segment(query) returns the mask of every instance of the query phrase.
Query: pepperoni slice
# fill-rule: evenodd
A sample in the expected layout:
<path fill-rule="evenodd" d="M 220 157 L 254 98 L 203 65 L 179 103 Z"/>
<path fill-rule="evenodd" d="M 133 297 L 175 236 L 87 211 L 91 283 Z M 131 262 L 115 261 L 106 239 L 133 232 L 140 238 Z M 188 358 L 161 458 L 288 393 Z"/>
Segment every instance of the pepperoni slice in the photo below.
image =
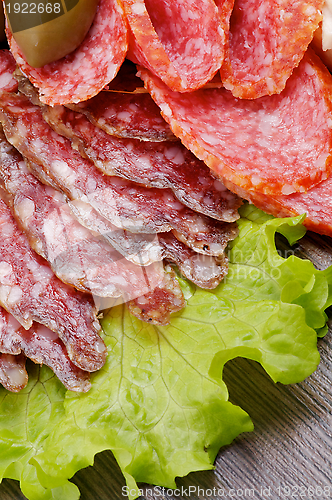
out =
<path fill-rule="evenodd" d="M 225 60 L 221 70 L 222 79 L 225 87 L 231 91 L 234 96 L 247 99 L 254 99 L 266 95 L 271 95 L 282 91 L 293 70 L 300 62 L 322 18 L 323 0 L 307 0 L 303 1 L 293 0 L 236 0 L 232 14 L 229 42 Z"/>
<path fill-rule="evenodd" d="M 176 264 L 183 275 L 188 279 L 200 287 L 207 289 L 212 289 L 216 288 L 223 278 L 227 275 L 228 269 L 228 261 L 224 254 L 217 257 L 203 255 L 195 252 L 179 240 L 170 232 L 166 233 L 159 233 L 158 238 L 159 242 L 163 250 L 163 257 L 168 261 Z"/>
<path fill-rule="evenodd" d="M 103 89 L 115 76 L 125 57 L 127 49 L 127 28 L 122 8 L 117 0 L 100 0 L 93 23 L 87 35 L 81 45 L 74 51 L 62 59 L 46 65 L 41 68 L 32 68 L 25 60 L 11 33 L 7 30 L 7 36 L 11 50 L 21 70 L 39 90 L 40 98 L 43 102 L 51 105 L 78 102 L 91 98 Z"/>
<path fill-rule="evenodd" d="M 164 117 L 170 124 L 173 131 L 191 151 L 219 175 L 224 182 L 229 182 L 246 191 L 276 196 L 305 191 L 327 178 L 331 171 L 332 163 L 331 149 L 332 143 L 332 110 L 331 99 L 332 77 L 315 54 L 308 49 L 307 53 L 288 81 L 285 89 L 281 94 L 263 97 L 255 100 L 241 100 L 234 98 L 230 92 L 221 88 L 205 88 L 189 94 L 182 94 L 170 91 L 163 83 L 145 69 L 141 69 L 141 75 L 152 96 L 161 109 Z"/>
<path fill-rule="evenodd" d="M 49 262 L 55 274 L 64 282 L 72 285 L 79 290 L 103 297 L 123 297 L 127 300 L 146 293 L 161 280 L 158 266 L 147 267 L 143 270 L 138 266 L 127 261 L 103 238 L 99 238 L 80 225 L 71 213 L 64 197 L 60 192 L 39 182 L 27 169 L 21 156 L 6 140 L 1 130 L 0 133 L 0 152 L 2 160 L 0 167 L 0 178 L 5 187 L 14 216 L 28 239 L 32 248 Z"/>
<path fill-rule="evenodd" d="M 332 178 L 330 177 L 305 193 L 297 193 L 287 196 L 268 196 L 257 193 L 250 193 L 240 189 L 237 186 L 229 184 L 229 188 L 237 192 L 240 196 L 244 197 L 266 212 L 277 217 L 285 217 L 306 214 L 303 224 L 309 229 L 320 234 L 332 236 Z"/>
<path fill-rule="evenodd" d="M 221 24 L 217 8 L 213 0 L 187 0 L 179 2 L 175 0 L 165 0 L 161 2 L 156 2 L 152 0 L 122 0 L 131 32 L 129 58 L 148 68 L 162 79 L 171 89 L 182 92 L 191 91 L 200 87 L 210 80 L 221 66 L 224 58 L 224 52 L 225 34 Z"/>

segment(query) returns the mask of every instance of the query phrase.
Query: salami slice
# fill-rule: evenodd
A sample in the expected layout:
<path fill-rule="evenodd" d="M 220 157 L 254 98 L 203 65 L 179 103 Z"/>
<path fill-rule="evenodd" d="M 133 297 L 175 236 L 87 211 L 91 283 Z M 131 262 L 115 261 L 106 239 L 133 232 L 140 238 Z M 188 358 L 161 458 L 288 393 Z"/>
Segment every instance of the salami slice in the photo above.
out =
<path fill-rule="evenodd" d="M 93 23 L 87 35 L 81 45 L 74 51 L 62 59 L 46 65 L 41 68 L 33 68 L 25 60 L 11 33 L 7 29 L 7 36 L 13 55 L 21 70 L 39 90 L 41 101 L 51 105 L 72 102 L 79 102 L 91 98 L 99 92 L 113 79 L 120 67 L 125 57 L 127 49 L 127 28 L 122 8 L 118 0 L 100 0 Z"/>
<path fill-rule="evenodd" d="M 213 0 L 187 0 L 179 2 L 172 0 L 165 0 L 161 2 L 155 2 L 151 0 L 122 0 L 131 32 L 129 58 L 148 68 L 165 82 L 171 89 L 182 92 L 191 91 L 200 87 L 210 80 L 221 66 L 224 58 L 224 52 L 225 34 L 220 22 L 217 8 Z"/>
<path fill-rule="evenodd" d="M 66 346 L 70 359 L 83 370 L 92 371 L 99 369 L 105 363 L 106 349 L 102 340 L 99 336 L 100 326 L 96 318 L 96 311 L 89 296 L 78 292 L 58 280 L 46 262 L 31 249 L 25 236 L 20 231 L 12 217 L 9 209 L 2 199 L 0 200 L 0 304 L 9 312 L 27 329 L 31 328 L 33 321 L 39 322 L 57 333 Z"/>
<path fill-rule="evenodd" d="M 0 101 L 1 119 L 7 140 L 19 150 L 23 156 L 40 166 L 46 176 L 73 201 L 82 201 L 91 205 L 97 212 L 119 228 L 126 229 L 135 233 L 155 233 L 173 230 L 180 239 L 196 251 L 212 255 L 222 254 L 229 240 L 237 236 L 237 224 L 215 221 L 186 207 L 178 201 L 170 190 L 166 190 L 147 188 L 121 178 L 102 175 L 91 162 L 82 158 L 79 153 L 72 149 L 69 141 L 55 133 L 43 119 L 40 108 L 32 104 L 25 96 L 13 94 L 3 94 Z"/>
<path fill-rule="evenodd" d="M 159 233 L 158 238 L 159 242 L 163 250 L 163 257 L 169 262 L 175 263 L 178 267 L 181 273 L 188 279 L 200 287 L 206 289 L 215 289 L 228 272 L 228 261 L 224 254 L 217 257 L 203 255 L 195 252 L 176 238 L 171 232 L 167 233 Z"/>
<path fill-rule="evenodd" d="M 226 189 L 221 182 L 216 180 L 211 174 L 209 168 L 180 143 L 165 141 L 161 143 L 143 142 L 136 139 L 132 139 L 113 137 L 92 124 L 86 117 L 69 110 L 63 106 L 43 107 L 43 117 L 55 131 L 71 140 L 74 149 L 78 149 L 83 157 L 89 158 L 99 170 L 108 175 L 116 175 L 144 185 L 148 187 L 165 188 L 170 188 L 181 202 L 196 211 L 222 221 L 232 222 L 239 218 L 238 211 L 241 201 L 238 197 Z"/>
<path fill-rule="evenodd" d="M 8 390 L 12 392 L 18 392 L 26 386 L 28 381 L 28 375 L 25 368 L 26 359 L 24 355 L 15 356 L 8 354 L 0 354 L 0 383 Z"/>
<path fill-rule="evenodd" d="M 6 140 L 1 130 L 0 133 L 0 151 L 2 162 L 0 166 L 0 178 L 5 187 L 13 213 L 20 227 L 26 235 L 32 248 L 49 262 L 54 273 L 64 282 L 72 285 L 79 290 L 103 297 L 122 297 L 126 300 L 146 293 L 161 280 L 158 266 L 147 267 L 144 271 L 139 267 L 127 261 L 102 238 L 97 237 L 80 225 L 78 221 L 73 217 L 63 195 L 54 189 L 46 186 L 37 180 L 27 169 L 21 156 Z"/>
<path fill-rule="evenodd" d="M 185 302 L 183 293 L 175 274 L 171 267 L 169 267 L 165 270 L 163 282 L 152 291 L 145 295 L 135 299 L 127 303 L 127 306 L 130 312 L 137 317 L 142 320 L 149 323 L 159 325 L 165 325 L 169 324 L 171 314 L 185 308 Z"/>
<path fill-rule="evenodd" d="M 330 177 L 305 193 L 297 193 L 287 196 L 268 196 L 255 193 L 249 193 L 239 189 L 233 185 L 228 186 L 232 188 L 264 211 L 277 217 L 285 217 L 306 214 L 303 224 L 309 229 L 320 234 L 332 236 L 332 178 Z"/>
<path fill-rule="evenodd" d="M 280 93 L 285 87 L 287 81 L 293 70 L 300 62 L 322 18 L 323 0 L 307 0 L 303 1 L 293 0 L 236 0 L 232 14 L 229 42 L 224 64 L 221 69 L 221 73 L 224 86 L 232 92 L 234 96 L 247 99 L 255 99 L 262 96 Z"/>
<path fill-rule="evenodd" d="M 155 142 L 168 141 L 179 141 L 171 131 L 167 123 L 161 116 L 160 111 L 148 93 L 130 93 L 108 91 L 101 91 L 98 95 L 86 101 L 76 104 L 66 104 L 70 109 L 77 111 L 85 115 L 94 124 L 109 134 L 119 137 L 138 139 L 142 141 L 151 141 Z"/>
<path fill-rule="evenodd" d="M 219 175 L 224 182 L 229 182 L 246 191 L 271 195 L 286 195 L 296 192 L 303 192 L 327 178 L 331 171 L 332 165 L 331 149 L 332 143 L 332 112 L 331 97 L 332 77 L 315 54 L 309 50 L 288 81 L 285 89 L 281 94 L 254 100 L 239 100 L 233 97 L 228 90 L 217 88 L 207 88 L 188 94 L 173 93 L 158 79 L 146 70 L 141 69 L 141 75 L 153 98 L 160 107 L 165 118 L 170 124 L 173 131 L 191 151 Z"/>
<path fill-rule="evenodd" d="M 48 365 L 68 389 L 74 391 L 87 392 L 91 386 L 89 382 L 89 373 L 80 369 L 71 362 L 64 345 L 59 338 L 56 333 L 37 323 L 33 323 L 32 327 L 27 332 L 15 319 L 15 318 L 2 308 L 0 308 L 0 352 L 6 354 L 17 355 L 22 352 L 35 363 Z"/>
<path fill-rule="evenodd" d="M 16 68 L 16 64 L 15 60 L 12 55 L 8 50 L 0 50 L 0 89 L 4 91 L 13 92 L 17 91 L 18 84 L 17 80 L 14 78 L 13 74 Z"/>
<path fill-rule="evenodd" d="M 158 142 L 166 140 L 179 141 L 172 132 L 168 124 L 162 117 L 158 107 L 144 88 L 143 83 L 140 78 L 135 75 L 137 71 L 136 66 L 128 60 L 125 61 L 114 80 L 101 92 L 94 97 L 86 101 L 76 104 L 66 104 L 71 109 L 85 114 L 90 121 L 111 135 L 115 135 L 119 137 L 136 138 L 141 140 L 154 141 Z M 25 93 L 24 89 L 20 90 Z"/>

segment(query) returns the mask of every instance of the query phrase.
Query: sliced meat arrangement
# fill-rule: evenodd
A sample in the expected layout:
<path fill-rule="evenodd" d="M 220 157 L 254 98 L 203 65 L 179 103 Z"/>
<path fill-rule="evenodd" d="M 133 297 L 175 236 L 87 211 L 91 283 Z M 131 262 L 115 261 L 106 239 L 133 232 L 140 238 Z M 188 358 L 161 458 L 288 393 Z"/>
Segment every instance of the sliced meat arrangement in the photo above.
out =
<path fill-rule="evenodd" d="M 14 360 L 23 360 L 21 356 L 17 356 L 22 353 L 33 361 L 38 364 L 44 364 L 50 367 L 65 386 L 69 390 L 81 392 L 87 392 L 91 385 L 89 381 L 89 373 L 82 370 L 73 364 L 70 360 L 64 345 L 57 334 L 40 324 L 34 323 L 30 329 L 26 330 L 16 321 L 14 317 L 2 308 L 0 308 L 0 353 L 2 353 L 2 360 L 6 359 L 5 354 L 13 356 Z M 0 373 L 0 382 L 3 383 L 1 377 Z M 13 389 L 6 387 L 10 390 L 14 390 Z M 22 372 L 22 378 L 24 377 Z"/>
<path fill-rule="evenodd" d="M 162 2 L 154 2 L 150 0 L 123 0 L 124 7 L 130 30 L 130 42 L 129 59 L 143 65 L 161 78 L 173 90 L 184 92 L 199 88 L 211 79 L 221 66 L 224 58 L 225 33 L 214 0 L 187 0 L 179 2 L 172 0 L 166 0 Z"/>
<path fill-rule="evenodd" d="M 87 35 L 81 45 L 74 51 L 65 57 L 40 68 L 33 68 L 25 60 L 18 46 L 9 30 L 7 30 L 7 37 L 14 57 L 22 71 L 39 90 L 41 100 L 49 105 L 79 102 L 91 98 L 104 88 L 115 76 L 125 57 L 128 45 L 126 20 L 120 3 L 116 0 L 100 0 L 93 23 Z"/>
<path fill-rule="evenodd" d="M 224 86 L 232 92 L 234 96 L 246 99 L 254 99 L 267 95 L 279 93 L 285 88 L 286 82 L 293 70 L 300 62 L 322 18 L 323 0 L 307 0 L 303 1 L 293 0 L 236 0 L 232 14 L 229 40 L 224 63 L 221 68 L 221 73 Z"/>
<path fill-rule="evenodd" d="M 127 300 L 146 293 L 162 279 L 158 266 L 150 266 L 143 269 L 127 261 L 102 238 L 94 236 L 91 232 L 85 229 L 72 215 L 64 197 L 60 192 L 39 182 L 27 169 L 22 157 L 6 140 L 1 130 L 0 132 L 0 153 L 2 162 L 0 166 L 0 179 L 6 190 L 13 213 L 19 225 L 26 235 L 32 248 L 49 262 L 54 272 L 63 282 L 71 284 L 77 289 L 103 297 L 123 297 Z"/>
<path fill-rule="evenodd" d="M 79 150 L 82 156 L 90 159 L 98 169 L 107 175 L 116 175 L 144 185 L 148 187 L 165 188 L 170 188 L 181 202 L 196 211 L 222 221 L 232 222 L 239 218 L 237 210 L 241 204 L 241 199 L 227 190 L 223 184 L 212 176 L 208 167 L 198 159 L 179 142 L 175 143 L 167 141 L 161 143 L 145 142 L 134 139 L 120 138 L 110 135 L 94 125 L 83 115 L 73 112 L 63 106 L 43 107 L 43 117 L 56 132 L 70 139 L 74 148 Z"/>
<path fill-rule="evenodd" d="M 24 355 L 0 354 L 0 383 L 8 390 L 12 392 L 18 392 L 26 386 L 28 381 L 28 375 L 25 367 L 26 359 Z"/>
<path fill-rule="evenodd" d="M 148 93 L 141 92 L 137 93 L 117 92 L 109 90 L 101 92 L 96 96 L 86 101 L 76 104 L 67 104 L 68 107 L 85 115 L 93 123 L 109 134 L 119 137 L 129 138 L 133 138 L 145 141 L 159 142 L 164 141 L 179 141 L 171 131 L 169 126 L 162 117 L 159 109 Z"/>
<path fill-rule="evenodd" d="M 9 209 L 2 199 L 0 200 L 0 302 L 3 307 L 14 316 L 25 329 L 31 328 L 33 321 L 39 322 L 57 333 L 66 346 L 70 359 L 83 370 L 92 371 L 99 369 L 105 363 L 106 351 L 104 343 L 99 336 L 100 326 L 97 320 L 95 308 L 89 295 L 78 292 L 61 282 L 54 274 L 46 262 L 31 249 L 25 236 L 20 231 L 12 217 Z"/>
<path fill-rule="evenodd" d="M 61 190 L 73 201 L 78 200 L 87 203 L 115 226 L 134 232 L 154 233 L 173 230 L 178 238 L 196 251 L 210 255 L 219 255 L 223 253 L 228 241 L 237 235 L 237 225 L 215 221 L 184 206 L 175 198 L 172 191 L 148 188 L 118 177 L 103 176 L 90 161 L 83 159 L 80 154 L 72 149 L 69 141 L 55 133 L 44 121 L 39 107 L 32 104 L 25 96 L 13 94 L 2 94 L 0 103 L 1 119 L 7 140 L 27 158 L 39 166 L 43 171 L 43 177 L 49 177 L 54 185 Z"/>
<path fill-rule="evenodd" d="M 332 165 L 331 149 L 332 143 L 332 108 L 331 101 L 332 77 L 315 54 L 308 50 L 305 56 L 288 81 L 285 89 L 281 94 L 254 100 L 240 100 L 233 97 L 229 91 L 221 88 L 207 88 L 188 94 L 181 94 L 170 90 L 157 78 L 145 69 L 140 72 L 146 86 L 174 132 L 190 150 L 220 176 L 227 186 L 231 183 L 244 192 L 265 194 L 273 196 L 286 195 L 296 192 L 303 192 L 327 178 L 331 171 Z"/>

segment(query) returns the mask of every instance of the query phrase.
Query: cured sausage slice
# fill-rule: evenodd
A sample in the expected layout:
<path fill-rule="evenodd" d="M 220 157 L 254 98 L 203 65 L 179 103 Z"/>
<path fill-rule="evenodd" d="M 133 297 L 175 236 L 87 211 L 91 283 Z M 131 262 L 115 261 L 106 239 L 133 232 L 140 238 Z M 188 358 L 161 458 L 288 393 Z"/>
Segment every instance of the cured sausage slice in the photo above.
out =
<path fill-rule="evenodd" d="M 170 190 L 166 190 L 147 188 L 121 178 L 102 175 L 91 162 L 82 158 L 79 153 L 72 149 L 69 141 L 55 133 L 43 119 L 40 108 L 32 104 L 25 96 L 13 94 L 3 94 L 0 101 L 1 119 L 7 140 L 17 148 L 23 156 L 40 166 L 45 176 L 50 178 L 52 183 L 65 193 L 70 200 L 87 203 L 101 215 L 118 227 L 134 232 L 153 233 L 174 230 L 178 238 L 196 251 L 212 255 L 222 254 L 229 240 L 237 236 L 237 224 L 215 221 L 186 207 L 178 201 Z"/>
<path fill-rule="evenodd" d="M 15 318 L 2 308 L 0 308 L 0 352 L 6 354 L 17 355 L 22 353 L 36 363 L 48 365 L 68 389 L 74 391 L 87 392 L 91 386 L 89 382 L 89 373 L 80 369 L 71 362 L 64 345 L 56 334 L 47 328 L 34 322 L 32 326 L 27 332 L 15 319 Z M 16 355 L 14 359 L 22 359 Z"/>
<path fill-rule="evenodd" d="M 162 283 L 149 293 L 133 300 L 127 303 L 127 307 L 131 313 L 140 319 L 151 324 L 164 325 L 169 324 L 171 314 L 185 308 L 185 302 L 183 294 L 173 269 L 169 267 L 165 270 L 164 279 Z"/>
<path fill-rule="evenodd" d="M 33 68 L 25 60 L 11 33 L 7 29 L 7 37 L 14 57 L 22 71 L 39 90 L 41 101 L 51 105 L 72 102 L 79 102 L 91 98 L 99 92 L 113 79 L 120 67 L 125 57 L 127 49 L 127 28 L 122 8 L 117 0 L 100 0 L 94 20 L 90 29 L 82 44 L 74 51 L 62 59 L 46 65 L 41 68 Z"/>
<path fill-rule="evenodd" d="M 109 134 L 119 137 L 132 138 L 147 141 L 161 142 L 166 140 L 177 141 L 177 139 L 171 131 L 168 124 L 160 115 L 160 111 L 148 93 L 128 93 L 109 91 L 102 91 L 96 96 L 86 101 L 76 104 L 67 104 L 69 108 L 84 114 L 93 123 Z"/>
<path fill-rule="evenodd" d="M 71 213 L 63 195 L 54 189 L 39 182 L 27 169 L 21 156 L 6 140 L 0 130 L 0 152 L 2 161 L 0 167 L 0 178 L 4 185 L 8 195 L 13 214 L 29 241 L 32 248 L 49 262 L 55 274 L 64 282 L 72 285 L 79 290 L 103 297 L 123 297 L 127 300 L 145 293 L 158 283 L 161 278 L 158 266 L 147 267 L 144 271 L 139 267 L 127 261 L 102 238 L 95 237 L 92 233 L 80 225 Z"/>
<path fill-rule="evenodd" d="M 235 99 L 228 90 L 220 88 L 201 89 L 193 93 L 183 94 L 172 92 L 158 79 L 146 70 L 141 69 L 141 75 L 152 96 L 161 109 L 164 117 L 170 124 L 173 131 L 191 151 L 219 175 L 224 182 L 229 182 L 246 191 L 276 196 L 305 191 L 329 176 L 332 166 L 331 148 L 332 144 L 332 112 L 331 97 L 332 77 L 315 54 L 309 50 L 288 81 L 285 89 L 281 94 L 263 97 L 253 101 Z"/>
<path fill-rule="evenodd" d="M 25 368 L 26 359 L 24 355 L 20 355 L 0 354 L 0 383 L 8 390 L 12 392 L 18 392 L 26 386 L 28 381 L 28 375 Z"/>
<path fill-rule="evenodd" d="M 83 370 L 92 371 L 99 369 L 104 364 L 106 356 L 106 348 L 102 340 L 99 336 L 100 326 L 96 318 L 96 311 L 89 296 L 78 292 L 73 288 L 62 283 L 53 273 L 45 261 L 31 249 L 25 236 L 20 231 L 12 217 L 9 209 L 2 199 L 0 199 L 0 304 L 17 319 L 25 329 L 29 329 L 34 321 L 39 322 L 56 332 L 63 341 L 67 349 L 70 359 Z"/>
<path fill-rule="evenodd" d="M 83 157 L 89 158 L 99 170 L 108 175 L 116 175 L 144 185 L 148 187 L 165 188 L 170 188 L 181 202 L 194 210 L 221 221 L 232 222 L 239 218 L 237 210 L 241 204 L 241 200 L 227 189 L 211 175 L 209 168 L 180 143 L 165 141 L 161 143 L 147 142 L 132 139 L 113 137 L 92 124 L 86 117 L 69 110 L 63 106 L 52 107 L 43 107 L 43 117 L 55 131 L 71 140 L 74 149 L 79 150 Z"/>
<path fill-rule="evenodd" d="M 2 91 L 13 92 L 17 91 L 18 84 L 17 80 L 14 78 L 13 74 L 16 68 L 16 64 L 15 60 L 12 55 L 8 50 L 0 50 L 0 88 Z"/>
<path fill-rule="evenodd" d="M 168 261 L 176 264 L 183 275 L 188 279 L 200 287 L 207 289 L 215 289 L 228 272 L 228 261 L 224 254 L 217 257 L 203 255 L 195 252 L 179 240 L 170 232 L 158 234 L 158 239 L 163 251 L 163 257 Z"/>
<path fill-rule="evenodd" d="M 158 142 L 165 140 L 178 141 L 170 129 L 168 124 L 162 117 L 158 107 L 144 88 L 143 83 L 136 75 L 137 70 L 135 65 L 126 59 L 114 80 L 112 80 L 105 90 L 88 100 L 77 104 L 67 104 L 70 109 L 84 113 L 90 121 L 108 133 L 119 137 L 136 138 L 141 140 L 154 141 Z M 22 81 L 23 89 L 20 85 L 20 90 L 26 94 L 24 88 L 25 84 Z"/>
<path fill-rule="evenodd" d="M 232 188 L 264 211 L 277 217 L 293 216 L 306 214 L 303 224 L 309 229 L 318 233 L 332 236 L 332 178 L 331 177 L 315 186 L 305 193 L 297 193 L 287 196 L 267 196 L 256 193 L 249 193 L 239 189 L 235 186 L 229 185 L 230 189 Z"/>
<path fill-rule="evenodd" d="M 221 69 L 221 73 L 224 86 L 232 92 L 234 96 L 247 99 L 254 99 L 266 95 L 271 95 L 282 91 L 293 70 L 300 62 L 322 18 L 323 0 L 306 0 L 302 1 L 294 0 L 236 0 L 231 17 L 230 37 L 224 63 Z"/>
<path fill-rule="evenodd" d="M 191 91 L 200 87 L 210 80 L 221 66 L 224 58 L 224 52 L 225 34 L 220 21 L 217 8 L 213 0 L 187 0 L 179 2 L 174 0 L 165 0 L 161 2 L 155 2 L 151 0 L 123 0 L 125 12 L 131 32 L 129 58 L 148 68 L 162 79 L 171 89 L 182 92 Z"/>

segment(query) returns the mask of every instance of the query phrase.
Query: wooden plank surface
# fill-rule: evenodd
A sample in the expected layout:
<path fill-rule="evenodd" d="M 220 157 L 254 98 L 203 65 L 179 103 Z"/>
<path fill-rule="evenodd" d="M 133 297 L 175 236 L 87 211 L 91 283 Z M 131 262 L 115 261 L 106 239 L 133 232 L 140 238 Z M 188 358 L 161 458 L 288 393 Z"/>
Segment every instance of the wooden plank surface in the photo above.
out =
<path fill-rule="evenodd" d="M 212 499 L 234 498 L 307 499 L 332 498 L 332 330 L 326 336 L 318 341 L 321 362 L 316 372 L 302 383 L 289 386 L 274 384 L 257 363 L 242 359 L 237 359 L 227 363 L 224 372 L 224 379 L 229 389 L 231 402 L 239 405 L 249 413 L 255 425 L 255 431 L 240 436 L 229 446 L 221 450 L 217 458 L 215 471 L 193 473 L 177 481 L 179 491 L 169 492 L 142 485 L 144 493 L 140 500 Z M 82 492 L 81 500 L 119 500 L 125 498 L 122 488 L 126 485 L 111 452 L 105 452 L 96 456 L 95 465 L 77 473 L 73 479 Z M 332 264 L 332 240 L 309 233 L 296 247 L 290 250 L 279 240 L 279 246 L 289 253 L 294 251 L 297 255 L 310 258 L 319 269 Z M 0 487 L 0 500 L 22 500 L 26 498 L 21 494 L 17 481 L 4 480 Z"/>

